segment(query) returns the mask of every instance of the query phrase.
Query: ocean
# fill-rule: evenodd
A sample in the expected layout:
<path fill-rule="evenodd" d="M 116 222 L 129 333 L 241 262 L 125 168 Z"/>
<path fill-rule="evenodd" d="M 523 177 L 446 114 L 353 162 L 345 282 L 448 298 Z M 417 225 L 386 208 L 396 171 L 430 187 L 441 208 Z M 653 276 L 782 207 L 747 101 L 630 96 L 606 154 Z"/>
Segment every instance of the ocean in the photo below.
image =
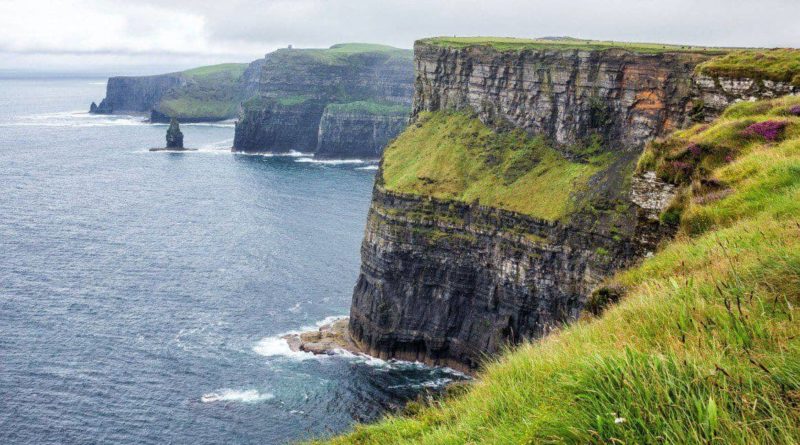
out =
<path fill-rule="evenodd" d="M 146 124 L 143 116 L 98 116 L 86 114 L 90 102 L 104 96 L 104 78 L 0 78 L 0 444 L 207 444 L 234 443 L 283 444 L 344 431 L 355 422 L 374 420 L 427 390 L 435 390 L 463 376 L 448 370 L 350 355 L 318 356 L 290 352 L 280 334 L 313 328 L 331 317 L 346 315 L 359 267 L 359 252 L 376 166 L 359 160 L 318 162 L 301 153 L 285 156 L 231 154 L 233 122 L 182 125 L 186 145 L 200 150 L 186 153 L 149 152 L 148 148 L 163 146 L 166 126 Z"/>

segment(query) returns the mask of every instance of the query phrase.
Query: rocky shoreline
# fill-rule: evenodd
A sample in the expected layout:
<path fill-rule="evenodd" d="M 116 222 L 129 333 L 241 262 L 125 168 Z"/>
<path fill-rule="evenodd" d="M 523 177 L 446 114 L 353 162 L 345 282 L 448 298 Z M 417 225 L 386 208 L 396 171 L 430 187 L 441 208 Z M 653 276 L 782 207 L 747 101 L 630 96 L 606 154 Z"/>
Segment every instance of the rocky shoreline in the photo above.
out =
<path fill-rule="evenodd" d="M 286 341 L 293 352 L 307 352 L 319 355 L 331 355 L 341 351 L 345 351 L 355 354 L 365 354 L 355 343 L 350 336 L 348 328 L 349 322 L 349 317 L 344 317 L 321 326 L 316 330 L 307 332 L 287 334 L 282 337 Z"/>

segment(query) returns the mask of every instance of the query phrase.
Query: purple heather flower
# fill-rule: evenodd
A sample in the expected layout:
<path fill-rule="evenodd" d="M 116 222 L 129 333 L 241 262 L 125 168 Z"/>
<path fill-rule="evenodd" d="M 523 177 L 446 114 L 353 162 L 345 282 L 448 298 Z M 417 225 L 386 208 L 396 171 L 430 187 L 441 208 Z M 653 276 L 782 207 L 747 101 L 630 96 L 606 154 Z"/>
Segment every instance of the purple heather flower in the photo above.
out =
<path fill-rule="evenodd" d="M 789 113 L 795 116 L 800 116 L 800 105 L 795 105 L 789 108 Z"/>
<path fill-rule="evenodd" d="M 698 157 L 700 156 L 702 152 L 702 148 L 696 143 L 692 142 L 687 147 L 688 150 L 693 156 Z"/>
<path fill-rule="evenodd" d="M 752 124 L 740 133 L 744 136 L 755 136 L 757 135 L 762 137 L 768 141 L 773 141 L 777 140 L 783 130 L 786 126 L 788 122 L 780 121 L 770 121 L 772 120 Z"/>

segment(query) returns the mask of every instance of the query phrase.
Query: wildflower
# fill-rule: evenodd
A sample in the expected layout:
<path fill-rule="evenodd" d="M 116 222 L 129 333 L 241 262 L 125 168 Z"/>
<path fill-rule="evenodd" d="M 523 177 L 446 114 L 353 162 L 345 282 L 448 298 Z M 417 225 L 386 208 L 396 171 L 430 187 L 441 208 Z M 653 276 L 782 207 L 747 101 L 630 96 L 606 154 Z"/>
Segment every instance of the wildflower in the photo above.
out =
<path fill-rule="evenodd" d="M 786 126 L 788 122 L 780 121 L 773 121 L 770 120 L 762 122 L 756 123 L 749 126 L 741 132 L 742 135 L 749 137 L 758 135 L 769 141 L 773 141 L 777 140 Z"/>
<path fill-rule="evenodd" d="M 795 105 L 789 108 L 789 113 L 795 116 L 800 116 L 800 105 Z"/>
<path fill-rule="evenodd" d="M 626 422 L 626 419 L 623 417 L 616 417 L 614 421 L 615 424 L 620 424 Z"/>
<path fill-rule="evenodd" d="M 687 146 L 687 150 L 695 157 L 699 157 L 702 152 L 702 148 L 696 143 L 692 142 Z"/>

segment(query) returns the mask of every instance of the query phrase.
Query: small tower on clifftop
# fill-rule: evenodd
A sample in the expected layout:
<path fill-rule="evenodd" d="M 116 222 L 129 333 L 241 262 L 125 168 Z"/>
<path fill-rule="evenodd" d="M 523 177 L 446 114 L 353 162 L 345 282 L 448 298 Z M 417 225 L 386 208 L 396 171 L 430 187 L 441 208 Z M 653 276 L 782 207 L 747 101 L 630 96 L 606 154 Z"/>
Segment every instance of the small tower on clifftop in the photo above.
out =
<path fill-rule="evenodd" d="M 183 143 L 183 135 L 180 129 L 178 121 L 173 117 L 171 119 L 169 127 L 166 133 L 166 148 L 177 148 L 181 149 L 184 148 Z"/>

